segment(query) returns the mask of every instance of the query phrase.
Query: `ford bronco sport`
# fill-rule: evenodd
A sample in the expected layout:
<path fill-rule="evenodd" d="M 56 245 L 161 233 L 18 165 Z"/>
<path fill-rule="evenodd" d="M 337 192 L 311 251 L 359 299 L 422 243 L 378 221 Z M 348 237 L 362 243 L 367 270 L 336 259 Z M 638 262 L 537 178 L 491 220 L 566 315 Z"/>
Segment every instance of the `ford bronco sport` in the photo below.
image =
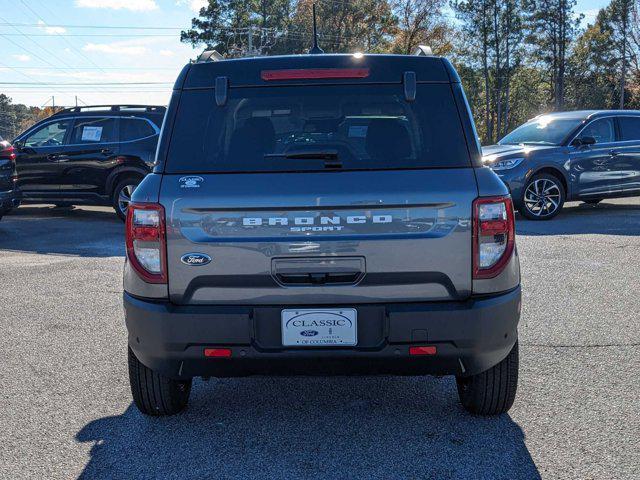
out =
<path fill-rule="evenodd" d="M 128 212 L 126 232 L 127 260 L 124 275 L 124 306 L 129 338 L 129 369 L 133 401 L 145 415 L 174 415 L 186 406 L 194 377 L 233 377 L 245 375 L 348 374 L 455 375 L 461 404 L 472 413 L 490 415 L 508 411 L 515 399 L 518 371 L 517 329 L 521 305 L 519 262 L 515 245 L 513 206 L 506 187 L 491 169 L 482 166 L 480 146 L 459 77 L 447 59 L 431 56 L 362 55 L 303 55 L 198 62 L 186 66 L 177 79 L 160 137 L 155 168 L 136 189 Z"/>

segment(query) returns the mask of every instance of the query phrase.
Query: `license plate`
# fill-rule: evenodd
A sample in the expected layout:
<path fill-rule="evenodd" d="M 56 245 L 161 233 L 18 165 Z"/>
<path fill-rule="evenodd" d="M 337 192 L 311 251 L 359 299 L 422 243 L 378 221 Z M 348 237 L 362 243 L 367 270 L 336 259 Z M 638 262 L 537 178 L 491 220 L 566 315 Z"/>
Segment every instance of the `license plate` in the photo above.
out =
<path fill-rule="evenodd" d="M 297 309 L 283 310 L 281 318 L 282 322 L 282 340 L 283 346 L 313 347 L 320 346 L 352 346 L 357 344 L 357 310 L 349 308 L 343 309 Z"/>

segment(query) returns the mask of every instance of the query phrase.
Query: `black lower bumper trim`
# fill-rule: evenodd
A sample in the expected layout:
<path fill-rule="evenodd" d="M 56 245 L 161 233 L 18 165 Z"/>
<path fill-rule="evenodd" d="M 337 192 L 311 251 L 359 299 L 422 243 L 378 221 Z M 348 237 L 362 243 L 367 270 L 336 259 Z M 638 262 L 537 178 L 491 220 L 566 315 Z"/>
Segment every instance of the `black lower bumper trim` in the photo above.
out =
<path fill-rule="evenodd" d="M 358 312 L 358 346 L 347 348 L 284 348 L 281 343 L 280 311 L 286 306 L 178 306 L 165 302 L 144 301 L 124 293 L 124 302 L 130 347 L 143 364 L 171 378 L 189 378 L 197 376 L 229 377 L 251 375 L 311 375 L 376 374 L 386 373 L 411 375 L 426 374 L 442 374 L 471 375 L 487 370 L 505 358 L 517 339 L 521 292 L 517 289 L 492 297 L 456 302 L 434 302 L 376 305 L 354 305 Z M 232 352 L 231 358 L 204 358 L 204 348 L 229 347 Z M 437 347 L 437 355 L 411 356 L 408 348 L 413 345 L 433 345 Z"/>

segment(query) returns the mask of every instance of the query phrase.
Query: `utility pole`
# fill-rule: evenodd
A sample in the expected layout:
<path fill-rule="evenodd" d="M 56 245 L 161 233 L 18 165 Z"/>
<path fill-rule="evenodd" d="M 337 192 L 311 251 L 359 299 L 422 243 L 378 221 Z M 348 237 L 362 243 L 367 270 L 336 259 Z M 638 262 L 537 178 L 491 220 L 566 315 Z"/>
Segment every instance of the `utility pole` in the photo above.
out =
<path fill-rule="evenodd" d="M 75 107 L 79 106 L 78 105 L 78 98 L 76 94 L 75 96 Z"/>
<path fill-rule="evenodd" d="M 55 96 L 52 96 L 52 106 L 54 113 L 55 111 Z"/>
<path fill-rule="evenodd" d="M 622 44 L 622 59 L 621 66 L 620 89 L 620 109 L 623 110 L 625 105 L 625 97 L 626 75 L 626 57 L 627 35 L 629 11 L 629 2 L 625 1 L 621 4 L 622 12 L 621 10 Z"/>

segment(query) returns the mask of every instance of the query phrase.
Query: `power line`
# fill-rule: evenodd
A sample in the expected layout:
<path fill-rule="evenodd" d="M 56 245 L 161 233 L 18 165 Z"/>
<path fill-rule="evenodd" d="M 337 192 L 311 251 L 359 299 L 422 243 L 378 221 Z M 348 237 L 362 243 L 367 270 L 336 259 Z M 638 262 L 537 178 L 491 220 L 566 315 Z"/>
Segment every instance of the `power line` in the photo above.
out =
<path fill-rule="evenodd" d="M 38 49 L 46 53 L 55 59 L 62 64 L 66 65 L 65 61 L 44 47 L 34 40 L 30 39 L 29 36 L 20 31 L 17 27 L 12 27 L 23 37 L 34 43 Z M 51 66 L 57 66 L 52 63 L 44 59 L 13 40 L 1 32 L 0 35 L 8 40 L 8 41 L 22 50 L 26 51 L 35 57 L 46 63 Z M 0 19 L 4 19 L 1 16 Z"/>
<path fill-rule="evenodd" d="M 10 38 L 4 36 L 4 34 L 0 34 L 0 37 L 3 37 L 11 43 L 23 51 L 27 52 L 31 55 L 49 66 L 58 68 L 57 66 L 49 61 L 38 54 L 30 50 L 14 41 Z M 62 91 L 56 89 L 52 86 L 52 90 L 59 92 L 57 93 L 62 93 Z M 66 62 L 62 61 L 63 64 L 68 65 Z M 67 69 L 63 69 L 63 71 L 68 71 Z M 40 47 L 43 50 L 47 51 L 47 50 Z M 51 84 L 52 85 L 56 84 Z"/>
<path fill-rule="evenodd" d="M 156 27 L 126 26 L 118 25 L 120 26 L 108 25 L 81 25 L 59 24 L 47 24 L 47 26 L 55 28 L 82 29 L 117 29 L 140 30 L 184 30 L 184 27 Z M 41 29 L 42 25 L 37 23 L 20 23 L 3 21 L 5 22 L 0 22 L 0 26 L 36 27 Z"/>
<path fill-rule="evenodd" d="M 34 70 L 71 70 L 82 71 L 84 70 L 91 71 L 96 69 L 96 67 L 45 67 L 37 66 L 39 67 L 27 66 L 14 66 L 13 69 Z M 141 70 L 145 71 L 150 70 L 165 70 L 176 71 L 183 67 L 181 66 L 173 68 L 174 67 L 101 67 L 102 69 L 107 70 L 120 70 L 124 71 L 135 70 Z"/>
<path fill-rule="evenodd" d="M 67 45 L 80 56 L 97 68 L 101 70 L 105 73 L 100 66 L 95 63 L 89 58 L 85 55 L 65 38 L 58 33 L 55 33 L 60 36 Z M 20 0 L 23 6 L 27 8 L 35 17 L 43 22 L 46 28 L 46 23 L 39 14 L 30 7 L 24 0 Z"/>
<path fill-rule="evenodd" d="M 68 86 L 99 86 L 103 85 L 106 86 L 129 85 L 170 85 L 175 82 L 159 82 L 153 81 L 155 82 L 88 82 L 68 83 L 46 82 L 0 82 L 0 85 L 45 85 Z"/>
<path fill-rule="evenodd" d="M 35 78 L 12 67 L 8 65 L 1 63 L 0 62 L 0 67 L 6 68 L 12 70 L 26 78 L 28 78 L 32 80 L 36 80 Z M 57 93 L 64 94 L 68 94 L 65 92 L 55 87 L 51 87 L 46 90 L 47 93 L 50 93 L 52 90 Z M 11 90 L 4 89 L 2 90 L 7 92 Z"/>
<path fill-rule="evenodd" d="M 50 37 L 54 36 L 67 37 L 110 37 L 114 38 L 131 37 L 170 37 L 175 38 L 177 34 L 128 34 L 124 33 L 120 34 L 103 34 L 89 33 L 83 34 L 61 33 L 34 33 L 28 35 L 31 37 Z M 3 35 L 10 36 L 19 36 L 20 34 L 6 33 Z M 46 24 L 42 27 L 50 27 L 50 24 Z"/>

